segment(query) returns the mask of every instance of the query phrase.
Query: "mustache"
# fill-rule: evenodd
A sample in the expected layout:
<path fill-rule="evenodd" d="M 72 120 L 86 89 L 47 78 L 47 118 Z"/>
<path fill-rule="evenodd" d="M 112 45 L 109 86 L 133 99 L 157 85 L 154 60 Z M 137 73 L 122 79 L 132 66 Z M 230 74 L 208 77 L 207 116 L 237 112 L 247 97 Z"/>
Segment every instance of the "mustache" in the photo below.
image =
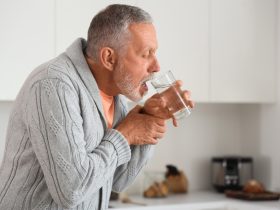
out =
<path fill-rule="evenodd" d="M 140 83 L 142 84 L 155 78 L 155 73 L 151 73 L 150 75 L 142 80 L 141 81 Z"/>

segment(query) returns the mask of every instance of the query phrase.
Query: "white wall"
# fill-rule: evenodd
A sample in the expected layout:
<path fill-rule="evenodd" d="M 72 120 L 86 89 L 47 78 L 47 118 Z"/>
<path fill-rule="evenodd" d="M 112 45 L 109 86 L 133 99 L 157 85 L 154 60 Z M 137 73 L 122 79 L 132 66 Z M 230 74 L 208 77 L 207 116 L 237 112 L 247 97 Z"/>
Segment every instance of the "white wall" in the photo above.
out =
<path fill-rule="evenodd" d="M 268 189 L 280 191 L 280 155 L 279 151 L 280 147 L 280 105 L 277 101 L 277 104 L 271 105 L 244 105 L 241 110 L 242 114 L 241 121 L 241 131 L 242 135 L 241 140 L 241 146 L 242 144 L 241 153 L 244 154 L 248 154 L 254 157 L 255 163 L 254 167 L 255 169 L 255 177 L 262 182 Z M 278 95 L 278 100 L 279 102 L 280 97 Z"/>
<path fill-rule="evenodd" d="M 277 10 L 278 8 L 277 27 L 277 60 L 277 77 L 275 78 L 277 81 L 277 96 L 276 94 L 277 101 L 275 104 L 259 105 L 251 106 L 253 105 L 244 105 L 242 108 L 242 116 L 241 121 L 242 131 L 241 129 L 242 136 L 241 140 L 242 148 L 242 153 L 250 153 L 253 157 L 254 155 L 256 160 L 255 169 L 255 174 L 257 178 L 263 182 L 268 189 L 280 191 L 280 121 L 280 87 L 279 83 L 280 79 L 280 32 L 280 4 L 278 1 Z"/>
<path fill-rule="evenodd" d="M 191 115 L 180 124 L 178 128 L 174 128 L 169 122 L 167 133 L 165 137 L 160 142 L 156 147 L 155 152 L 153 157 L 143 171 L 144 172 L 154 171 L 157 172 L 166 170 L 165 165 L 168 164 L 174 164 L 183 170 L 184 170 L 189 180 L 189 188 L 191 191 L 203 189 L 211 189 L 210 163 L 211 157 L 221 155 L 239 155 L 241 150 L 240 139 L 240 105 L 226 104 L 197 104 Z M 145 184 L 145 173 L 141 173 L 135 182 L 127 191 L 129 193 L 141 193 Z"/>

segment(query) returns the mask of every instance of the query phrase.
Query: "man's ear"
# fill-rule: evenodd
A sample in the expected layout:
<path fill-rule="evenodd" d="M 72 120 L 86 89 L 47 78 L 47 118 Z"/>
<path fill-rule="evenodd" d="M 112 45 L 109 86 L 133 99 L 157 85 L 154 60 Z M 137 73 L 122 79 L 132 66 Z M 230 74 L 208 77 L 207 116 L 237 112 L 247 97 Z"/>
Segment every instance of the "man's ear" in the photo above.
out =
<path fill-rule="evenodd" d="M 116 52 L 111 48 L 107 47 L 103 47 L 100 51 L 100 61 L 104 67 L 111 71 L 113 70 L 116 62 L 117 56 Z"/>

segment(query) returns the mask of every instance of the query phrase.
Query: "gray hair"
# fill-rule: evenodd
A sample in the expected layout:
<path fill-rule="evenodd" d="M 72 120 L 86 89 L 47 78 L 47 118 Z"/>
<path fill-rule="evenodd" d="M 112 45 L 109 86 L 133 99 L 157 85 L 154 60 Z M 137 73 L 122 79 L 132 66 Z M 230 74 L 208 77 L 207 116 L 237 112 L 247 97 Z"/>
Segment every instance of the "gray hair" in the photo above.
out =
<path fill-rule="evenodd" d="M 125 42 L 129 37 L 129 32 L 128 28 L 130 24 L 135 23 L 152 23 L 152 19 L 150 15 L 145 11 L 140 8 L 133 6 L 117 4 L 110 5 L 93 17 L 88 32 L 86 54 L 90 57 L 97 59 L 99 55 L 99 50 L 103 47 L 110 47 L 115 50 L 119 51 L 125 46 Z"/>

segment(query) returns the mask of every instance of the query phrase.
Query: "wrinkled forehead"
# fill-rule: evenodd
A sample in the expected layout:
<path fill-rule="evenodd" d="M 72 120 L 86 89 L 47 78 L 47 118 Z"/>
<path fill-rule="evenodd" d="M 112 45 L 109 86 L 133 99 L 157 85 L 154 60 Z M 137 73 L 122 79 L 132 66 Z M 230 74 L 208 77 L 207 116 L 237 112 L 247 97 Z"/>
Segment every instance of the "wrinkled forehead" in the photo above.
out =
<path fill-rule="evenodd" d="M 143 49 L 144 48 L 149 48 L 155 50 L 158 48 L 158 44 L 157 40 L 156 31 L 154 25 L 150 23 L 132 23 L 134 24 L 130 24 L 128 28 L 129 32 L 129 38 L 128 43 L 129 41 L 131 45 L 132 43 L 135 47 Z"/>

